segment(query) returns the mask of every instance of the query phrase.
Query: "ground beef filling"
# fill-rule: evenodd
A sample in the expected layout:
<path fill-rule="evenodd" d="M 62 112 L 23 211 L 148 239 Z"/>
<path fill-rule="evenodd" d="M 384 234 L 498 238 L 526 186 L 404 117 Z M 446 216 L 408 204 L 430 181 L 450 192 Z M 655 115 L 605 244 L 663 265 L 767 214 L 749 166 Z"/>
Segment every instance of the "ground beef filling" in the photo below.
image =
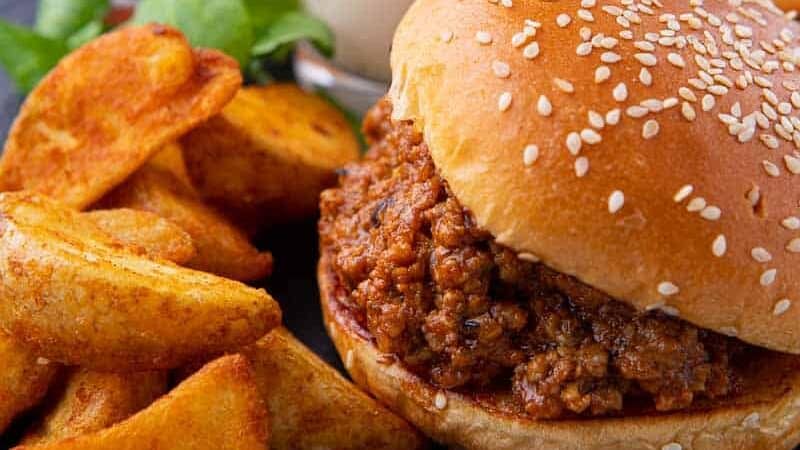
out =
<path fill-rule="evenodd" d="M 449 191 L 446 183 L 438 176 L 425 143 L 409 124 L 390 121 L 391 106 L 383 102 L 369 113 L 364 126 L 372 146 L 364 162 L 346 167 L 340 177 L 340 186 L 322 194 L 321 243 L 342 286 L 349 292 L 348 305 L 374 337 L 380 351 L 396 354 L 408 367 L 442 388 L 483 389 L 510 389 L 518 410 L 537 418 L 554 418 L 577 414 L 593 416 L 618 413 L 629 398 L 645 399 L 661 412 L 689 407 L 696 397 L 713 398 L 730 394 L 737 383 L 729 362 L 741 343 L 656 312 L 640 314 L 627 305 L 540 264 L 520 259 L 513 251 L 494 242 L 491 236 L 476 226 L 471 215 Z"/>

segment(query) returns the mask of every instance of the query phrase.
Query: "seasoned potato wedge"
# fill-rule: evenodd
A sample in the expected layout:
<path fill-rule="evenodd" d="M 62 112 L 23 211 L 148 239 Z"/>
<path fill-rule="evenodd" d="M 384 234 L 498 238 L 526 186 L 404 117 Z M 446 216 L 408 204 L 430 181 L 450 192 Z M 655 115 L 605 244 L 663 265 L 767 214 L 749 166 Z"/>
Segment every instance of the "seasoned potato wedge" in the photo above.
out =
<path fill-rule="evenodd" d="M 43 415 L 26 434 L 21 443 L 26 444 L 37 444 L 53 442 L 106 428 L 127 418 L 148 406 L 167 391 L 167 373 L 163 371 L 133 372 L 124 374 L 100 372 L 74 368 L 66 375 L 63 386 L 51 396 L 53 401 L 42 411 Z"/>
<path fill-rule="evenodd" d="M 149 160 L 148 164 L 155 167 L 172 174 L 182 182 L 194 192 L 193 184 L 190 178 L 183 154 L 182 146 L 177 142 L 172 142 L 161 149 Z"/>
<path fill-rule="evenodd" d="M 241 75 L 236 61 L 216 51 L 192 49 L 180 31 L 161 25 L 150 25 L 141 27 L 127 27 L 100 37 L 64 58 L 27 98 L 10 132 L 0 164 L 0 191 L 31 190 L 46 194 L 68 205 L 81 209 L 88 206 L 125 179 L 161 148 L 219 111 L 234 95 L 241 83 Z"/>
<path fill-rule="evenodd" d="M 184 265 L 188 267 L 217 274 L 229 278 L 244 281 L 257 280 L 271 273 L 272 263 L 271 254 L 258 251 L 249 241 L 247 237 L 220 214 L 204 204 L 196 195 L 171 173 L 148 164 L 137 172 L 122 185 L 110 193 L 100 204 L 106 207 L 117 208 L 121 207 L 152 212 L 169 220 L 178 225 L 190 235 L 197 251 L 196 255 Z"/>
<path fill-rule="evenodd" d="M 180 265 L 192 259 L 196 255 L 196 250 L 190 236 L 182 229 L 175 224 L 153 213 L 123 208 L 118 209 L 99 210 L 83 213 L 82 215 L 103 231 L 124 244 L 142 249 L 145 255 L 152 259 L 165 259 Z"/>
<path fill-rule="evenodd" d="M 425 448 L 426 440 L 402 419 L 393 414 L 354 386 L 299 342 L 285 328 L 278 328 L 242 353 L 250 359 L 256 374 L 256 381 L 269 410 L 272 433 L 271 446 L 272 450 L 293 449 L 395 449 L 399 450 Z"/>
<path fill-rule="evenodd" d="M 38 404 L 45 395 L 58 370 L 58 365 L 38 357 L 31 351 L 4 333 L 0 333 L 0 434 L 17 414 Z"/>
<path fill-rule="evenodd" d="M 103 430 L 58 441 L 34 445 L 22 445 L 15 449 L 90 450 L 197 450 L 201 449 L 230 450 L 263 450 L 267 448 L 268 432 L 265 409 L 254 382 L 252 370 L 244 357 L 236 355 L 221 358 L 209 364 L 152 405 L 126 420 Z"/>
<path fill-rule="evenodd" d="M 249 228 L 253 228 L 264 223 L 285 222 L 313 215 L 318 206 L 318 196 L 323 189 L 336 182 L 335 170 L 358 157 L 359 148 L 357 140 L 345 117 L 334 107 L 319 97 L 305 92 L 291 84 L 279 84 L 263 87 L 244 87 L 221 113 L 183 137 L 184 153 L 190 176 L 202 196 Z"/>
<path fill-rule="evenodd" d="M 167 369 L 205 355 L 212 355 L 253 342 L 280 322 L 280 310 L 276 302 L 265 292 L 213 275 L 180 267 L 168 262 L 152 261 L 137 254 L 107 235 L 78 213 L 43 197 L 28 193 L 0 193 L 0 275 L 0 328 L 33 348 L 36 354 L 57 362 L 113 371 Z"/>

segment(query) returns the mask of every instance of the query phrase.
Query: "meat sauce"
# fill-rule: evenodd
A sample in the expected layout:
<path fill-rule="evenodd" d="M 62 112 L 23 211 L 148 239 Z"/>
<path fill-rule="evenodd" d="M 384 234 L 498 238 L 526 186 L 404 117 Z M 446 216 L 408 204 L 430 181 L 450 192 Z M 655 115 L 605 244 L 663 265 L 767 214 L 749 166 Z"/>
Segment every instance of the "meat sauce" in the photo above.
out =
<path fill-rule="evenodd" d="M 578 415 L 595 416 L 619 413 L 630 398 L 648 401 L 659 411 L 684 409 L 697 397 L 715 398 L 733 394 L 737 389 L 737 374 L 730 361 L 746 347 L 741 342 L 697 327 L 657 311 L 642 313 L 570 277 L 518 256 L 512 250 L 496 243 L 491 235 L 477 227 L 470 212 L 460 205 L 437 172 L 424 141 L 410 123 L 390 120 L 391 105 L 384 101 L 369 112 L 364 129 L 372 146 L 363 162 L 348 165 L 341 173 L 339 187 L 322 193 L 320 229 L 322 250 L 330 256 L 332 267 L 342 286 L 349 291 L 348 306 L 372 335 L 379 350 L 396 354 L 408 368 L 443 389 L 508 389 L 518 410 L 534 418 L 555 418 Z"/>

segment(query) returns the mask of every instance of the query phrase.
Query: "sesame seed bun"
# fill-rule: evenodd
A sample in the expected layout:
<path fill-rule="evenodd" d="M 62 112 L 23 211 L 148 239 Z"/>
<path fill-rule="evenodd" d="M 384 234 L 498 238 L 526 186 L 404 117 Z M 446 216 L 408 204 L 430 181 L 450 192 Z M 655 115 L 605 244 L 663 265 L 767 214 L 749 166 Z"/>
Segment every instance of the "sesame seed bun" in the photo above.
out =
<path fill-rule="evenodd" d="M 745 395 L 726 402 L 697 403 L 690 410 L 671 414 L 658 414 L 651 411 L 624 411 L 624 417 L 575 420 L 539 421 L 500 411 L 495 398 L 484 394 L 480 397 L 438 390 L 378 350 L 372 342 L 368 331 L 362 328 L 339 296 L 346 292 L 338 284 L 325 255 L 320 260 L 318 273 L 324 318 L 327 329 L 353 380 L 399 414 L 440 443 L 458 448 L 502 450 L 509 449 L 584 450 L 628 449 L 655 450 L 791 449 L 800 442 L 800 372 L 796 358 L 772 353 L 768 361 L 753 361 L 745 380 Z"/>
<path fill-rule="evenodd" d="M 397 30 L 392 52 L 393 82 L 390 93 L 396 120 L 412 120 L 424 135 L 435 164 L 457 198 L 500 243 L 643 310 L 659 308 L 699 326 L 727 334 L 756 345 L 784 352 L 800 353 L 800 233 L 800 153 L 800 73 L 795 68 L 799 27 L 769 1 L 644 0 L 640 1 L 417 0 Z"/>

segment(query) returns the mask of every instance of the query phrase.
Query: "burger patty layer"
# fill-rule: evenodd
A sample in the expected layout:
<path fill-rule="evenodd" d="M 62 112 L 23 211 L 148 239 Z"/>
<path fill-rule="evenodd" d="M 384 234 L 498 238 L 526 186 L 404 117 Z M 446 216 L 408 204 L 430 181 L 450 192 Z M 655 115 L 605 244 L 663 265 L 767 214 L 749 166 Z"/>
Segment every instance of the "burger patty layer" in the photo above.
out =
<path fill-rule="evenodd" d="M 536 418 L 554 418 L 577 414 L 594 416 L 619 413 L 626 401 L 645 400 L 661 411 L 686 408 L 698 397 L 714 398 L 734 394 L 738 386 L 734 360 L 736 354 L 749 349 L 739 341 L 699 328 L 659 311 L 642 313 L 566 275 L 554 271 L 495 242 L 491 235 L 477 227 L 469 211 L 461 206 L 435 168 L 427 147 L 410 123 L 391 121 L 391 106 L 385 102 L 372 109 L 364 124 L 371 147 L 364 161 L 346 167 L 340 176 L 340 186 L 322 194 L 320 226 L 321 244 L 342 286 L 349 292 L 348 305 L 371 334 L 380 351 L 396 354 L 408 368 L 441 388 L 471 390 L 511 390 L 515 409 Z"/>

